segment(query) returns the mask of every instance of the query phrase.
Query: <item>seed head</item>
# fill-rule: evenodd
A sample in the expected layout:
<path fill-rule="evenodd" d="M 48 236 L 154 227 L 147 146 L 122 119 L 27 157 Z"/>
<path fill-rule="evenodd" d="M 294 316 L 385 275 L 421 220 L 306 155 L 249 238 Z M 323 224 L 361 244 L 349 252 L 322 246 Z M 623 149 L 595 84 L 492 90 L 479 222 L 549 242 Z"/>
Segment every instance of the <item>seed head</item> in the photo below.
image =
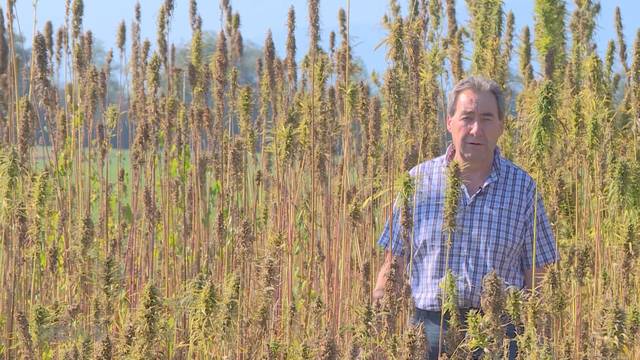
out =
<path fill-rule="evenodd" d="M 287 70 L 287 74 L 289 85 L 295 93 L 297 78 L 297 66 L 295 58 L 296 54 L 295 24 L 295 11 L 292 5 L 289 9 L 287 25 L 288 29 L 287 42 L 286 44 L 287 48 L 285 63 Z"/>
<path fill-rule="evenodd" d="M 369 106 L 368 121 L 367 143 L 368 153 L 367 153 L 369 168 L 369 176 L 372 176 L 377 173 L 376 164 L 376 159 L 378 156 L 378 148 L 377 144 L 379 144 L 381 133 L 381 112 L 380 110 L 381 106 L 380 99 L 374 96 L 370 100 Z"/>
<path fill-rule="evenodd" d="M 128 323 L 126 327 L 124 334 L 124 352 L 123 350 L 124 355 L 129 355 L 131 351 L 131 349 L 136 339 L 136 334 L 134 325 L 132 323 Z"/>
<path fill-rule="evenodd" d="M 318 359 L 323 360 L 333 360 L 338 358 L 338 351 L 335 336 L 329 329 L 326 329 L 318 347 Z"/>
<path fill-rule="evenodd" d="M 557 114 L 557 101 L 556 103 L 557 94 L 556 89 L 552 80 L 545 80 L 543 84 L 540 86 L 534 110 L 534 119 L 531 140 L 531 151 L 533 162 L 536 166 L 542 167 L 545 160 L 545 156 L 554 139 L 554 131 Z"/>
<path fill-rule="evenodd" d="M 462 330 L 463 326 L 460 315 L 458 303 L 458 291 L 456 283 L 456 277 L 450 268 L 448 268 L 439 286 L 440 286 L 442 299 L 442 312 L 448 314 L 448 330 L 444 337 L 444 347 L 449 353 L 454 351 L 458 346 L 462 340 L 463 336 Z"/>
<path fill-rule="evenodd" d="M 20 332 L 20 340 L 22 344 L 21 349 L 24 358 L 29 359 L 35 359 L 35 357 L 32 338 L 29 329 L 29 323 L 27 318 L 23 312 L 19 312 L 17 316 L 18 323 Z"/>
<path fill-rule="evenodd" d="M 338 12 L 338 18 L 339 28 L 340 34 L 343 39 L 347 39 L 347 34 L 346 13 L 344 9 L 345 8 L 340 8 Z"/>
<path fill-rule="evenodd" d="M 415 325 L 411 325 L 406 331 L 404 335 L 403 347 L 402 352 L 402 358 L 407 359 L 424 359 L 427 352 L 428 347 L 427 340 L 424 334 L 424 330 L 421 326 Z M 454 330 L 450 329 L 446 333 L 450 333 Z"/>
<path fill-rule="evenodd" d="M 90 248 L 93 243 L 95 234 L 93 221 L 89 211 L 85 216 L 82 221 L 80 234 L 81 238 L 80 239 L 83 251 L 83 255 L 86 256 Z"/>
<path fill-rule="evenodd" d="M 226 234 L 226 229 L 225 218 L 224 209 L 221 209 L 218 213 L 216 223 L 216 234 L 218 241 L 219 246 L 223 246 L 225 242 Z"/>
<path fill-rule="evenodd" d="M 239 30 L 235 30 L 231 41 L 232 43 L 232 50 L 233 48 L 232 55 L 235 62 L 242 57 L 244 53 L 244 47 L 242 34 Z M 239 18 L 239 14 L 234 15 L 234 23 L 237 23 L 239 27 Z"/>
<path fill-rule="evenodd" d="M 164 4 L 160 8 L 157 21 L 157 43 L 158 49 L 157 51 L 163 59 L 163 63 L 167 63 L 168 53 L 167 39 L 168 25 L 168 19 L 166 10 Z"/>
<path fill-rule="evenodd" d="M 160 73 L 161 61 L 160 57 L 157 52 L 154 52 L 148 65 L 147 70 L 147 83 L 150 90 L 150 94 L 154 97 L 156 96 L 160 85 Z"/>
<path fill-rule="evenodd" d="M 91 64 L 93 56 L 93 41 L 94 43 L 92 32 L 91 30 L 88 30 L 82 38 L 83 42 L 84 63 L 88 65 Z"/>
<path fill-rule="evenodd" d="M 308 3 L 309 25 L 310 43 L 309 49 L 312 54 L 319 50 L 320 32 L 319 24 L 320 20 L 319 15 L 319 0 L 309 0 Z"/>
<path fill-rule="evenodd" d="M 18 153 L 20 154 L 21 162 L 23 166 L 27 164 L 30 146 L 34 143 L 34 133 L 33 128 L 37 122 L 36 121 L 36 114 L 27 96 L 20 98 L 18 108 L 19 106 L 18 142 Z"/>
<path fill-rule="evenodd" d="M 611 305 L 606 308 L 603 321 L 603 328 L 604 348 L 603 354 L 605 358 L 619 358 L 621 352 L 625 347 L 627 337 L 626 320 L 626 315 L 623 308 L 615 300 Z"/>
<path fill-rule="evenodd" d="M 165 0 L 164 3 L 164 8 L 166 9 L 167 17 L 170 18 L 172 17 L 174 9 L 174 0 Z"/>
<path fill-rule="evenodd" d="M 216 94 L 215 92 L 217 106 L 221 104 L 224 106 L 224 93 L 227 77 L 228 58 L 226 37 L 223 32 L 220 32 L 218 39 L 216 42 L 216 50 L 213 64 L 212 65 L 212 72 L 214 76 L 216 87 Z M 222 117 L 217 119 L 221 121 Z M 222 114 L 216 114 L 220 116 Z"/>
<path fill-rule="evenodd" d="M 100 353 L 98 357 L 98 360 L 109 360 L 113 359 L 113 345 L 108 335 L 101 341 Z"/>
<path fill-rule="evenodd" d="M 523 297 L 523 292 L 514 288 L 510 287 L 506 289 L 507 291 L 505 303 L 505 310 L 508 315 L 510 319 L 515 325 L 519 325 L 521 321 L 522 317 Z"/>
<path fill-rule="evenodd" d="M 247 86 L 241 89 L 239 95 L 240 97 L 239 102 L 240 110 L 239 114 L 241 135 L 245 145 L 245 151 L 251 152 L 255 149 L 256 136 L 252 120 L 253 106 L 252 91 L 251 87 Z"/>
<path fill-rule="evenodd" d="M 198 16 L 197 1 L 195 0 L 190 0 L 189 11 L 189 15 L 191 27 L 193 32 L 199 31 L 201 28 L 201 20 L 199 14 Z"/>
<path fill-rule="evenodd" d="M 505 306 L 505 297 L 502 279 L 497 274 L 495 270 L 494 270 L 484 276 L 482 286 L 481 307 L 484 313 L 489 316 L 498 317 L 502 314 Z"/>
<path fill-rule="evenodd" d="M 142 306 L 139 314 L 136 331 L 137 335 L 136 341 L 134 346 L 135 350 L 144 358 L 158 358 L 158 340 L 160 328 L 160 321 L 162 318 L 162 301 L 159 289 L 150 282 L 145 287 L 142 299 Z"/>
<path fill-rule="evenodd" d="M 255 238 L 253 234 L 253 228 L 250 222 L 246 219 L 242 221 L 239 237 L 239 243 L 241 257 L 245 260 L 252 250 L 252 246 Z"/>
<path fill-rule="evenodd" d="M 209 279 L 206 283 L 202 289 L 200 296 L 200 308 L 203 313 L 209 317 L 214 315 L 220 301 L 218 293 L 218 289 L 216 284 L 213 279 Z"/>
<path fill-rule="evenodd" d="M 629 321 L 628 327 L 630 335 L 630 341 L 637 340 L 640 335 L 640 308 L 638 308 L 638 305 L 633 305 L 630 310 L 628 319 Z"/>
<path fill-rule="evenodd" d="M 241 185 L 243 180 L 242 176 L 243 166 L 243 155 L 244 151 L 242 141 L 236 138 L 233 142 L 231 149 L 229 161 L 231 165 L 231 170 L 230 175 L 234 181 L 233 185 L 237 188 Z"/>
<path fill-rule="evenodd" d="M 459 163 L 454 160 L 448 165 L 446 179 L 446 186 L 444 204 L 444 214 L 443 231 L 450 233 L 454 232 L 456 228 L 456 219 L 461 193 L 462 180 L 461 177 L 461 169 Z"/>
<path fill-rule="evenodd" d="M 18 243 L 21 248 L 29 248 L 33 242 L 32 238 L 29 234 L 29 227 L 25 204 L 20 200 L 17 205 L 16 212 L 17 221 Z"/>
<path fill-rule="evenodd" d="M 82 26 L 84 6 L 83 4 L 83 0 L 73 0 L 72 11 L 72 37 L 76 40 L 80 35 Z"/>
<path fill-rule="evenodd" d="M 102 277 L 102 291 L 105 297 L 107 308 L 104 310 L 107 310 L 107 314 L 111 314 L 112 301 L 114 297 L 119 286 L 118 281 L 118 270 L 116 260 L 112 252 L 107 257 L 105 261 L 103 266 Z"/>
<path fill-rule="evenodd" d="M 529 84 L 533 79 L 533 72 L 531 64 L 531 46 L 530 31 L 528 26 L 525 26 L 522 31 L 521 39 L 520 56 L 520 69 L 521 75 L 524 81 L 525 86 Z"/>
<path fill-rule="evenodd" d="M 505 298 L 504 285 L 502 280 L 494 270 L 483 278 L 481 298 L 481 307 L 484 313 L 487 324 L 486 332 L 490 340 L 487 346 L 487 353 L 496 354 L 500 354 L 503 348 L 505 331 L 504 330 L 503 317 L 505 306 Z"/>
<path fill-rule="evenodd" d="M 47 259 L 48 257 L 48 269 L 51 274 L 54 274 L 58 272 L 58 268 L 60 257 L 60 250 L 57 244 L 53 244 L 48 250 Z"/>
<path fill-rule="evenodd" d="M 266 72 L 268 79 L 269 89 L 274 90 L 275 78 L 275 47 L 273 42 L 271 30 L 269 30 L 266 37 L 264 47 L 264 64 Z"/>
<path fill-rule="evenodd" d="M 240 295 L 240 278 L 238 274 L 234 273 L 228 273 L 225 277 L 224 286 L 222 292 L 222 311 L 220 311 L 221 318 L 221 329 L 224 333 L 228 333 L 238 312 L 238 303 Z"/>
<path fill-rule="evenodd" d="M 117 37 L 117 46 L 121 53 L 124 53 L 126 42 L 126 25 L 124 21 L 123 19 L 118 26 Z"/>
<path fill-rule="evenodd" d="M 63 26 L 61 26 L 56 33 L 56 43 L 55 41 L 56 48 L 55 53 L 56 59 L 56 63 L 59 67 L 61 65 L 63 50 L 67 51 L 66 50 L 68 47 L 68 36 L 67 29 Z"/>
<path fill-rule="evenodd" d="M 553 266 L 546 272 L 543 284 L 543 297 L 546 301 L 549 311 L 553 314 L 558 314 L 563 311 L 566 305 L 566 298 L 562 281 L 561 274 L 557 267 Z"/>
<path fill-rule="evenodd" d="M 144 204 L 145 214 L 147 221 L 151 224 L 155 224 L 159 216 L 158 211 L 155 200 L 152 195 L 151 188 L 147 185 L 144 189 Z"/>
<path fill-rule="evenodd" d="M 139 1 L 137 1 L 134 7 L 134 18 L 137 23 L 140 24 L 141 20 L 141 7 Z"/>
<path fill-rule="evenodd" d="M 335 32 L 333 31 L 331 31 L 329 35 L 329 50 L 332 55 L 334 54 L 335 50 L 335 45 L 336 39 Z"/>
<path fill-rule="evenodd" d="M 46 47 L 49 56 L 52 56 L 53 52 L 53 30 L 51 21 L 47 21 L 45 24 L 44 31 L 44 35 Z"/>
<path fill-rule="evenodd" d="M 616 6 L 615 13 L 615 25 L 618 43 L 619 57 L 625 71 L 625 73 L 628 72 L 627 55 L 627 47 L 624 38 L 624 34 L 621 15 L 620 8 L 619 6 Z"/>

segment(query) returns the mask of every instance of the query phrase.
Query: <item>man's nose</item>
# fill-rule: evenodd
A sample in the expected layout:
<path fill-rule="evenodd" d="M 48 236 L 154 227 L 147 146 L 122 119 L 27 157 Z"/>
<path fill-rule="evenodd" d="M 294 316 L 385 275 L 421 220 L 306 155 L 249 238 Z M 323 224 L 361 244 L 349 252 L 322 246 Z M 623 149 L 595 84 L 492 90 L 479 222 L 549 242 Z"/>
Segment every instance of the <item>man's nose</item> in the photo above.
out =
<path fill-rule="evenodd" d="M 475 118 L 474 121 L 471 122 L 469 130 L 469 134 L 474 136 L 479 134 L 480 130 L 481 132 L 480 120 L 479 118 Z"/>

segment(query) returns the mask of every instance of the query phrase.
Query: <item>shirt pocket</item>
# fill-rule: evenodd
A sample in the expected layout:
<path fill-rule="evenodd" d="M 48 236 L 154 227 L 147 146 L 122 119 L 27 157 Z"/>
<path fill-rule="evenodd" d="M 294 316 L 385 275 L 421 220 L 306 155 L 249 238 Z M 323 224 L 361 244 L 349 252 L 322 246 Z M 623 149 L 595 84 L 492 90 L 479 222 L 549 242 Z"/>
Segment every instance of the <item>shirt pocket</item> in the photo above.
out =
<path fill-rule="evenodd" d="M 486 256 L 490 266 L 503 268 L 511 265 L 518 264 L 522 251 L 522 239 L 519 235 L 522 222 L 516 210 L 501 204 L 485 204 L 482 210 L 483 216 L 486 220 L 481 225 L 482 242 L 485 246 Z"/>
<path fill-rule="evenodd" d="M 438 199 L 430 198 L 417 203 L 414 218 L 413 253 L 415 254 L 422 250 L 432 254 L 440 249 L 443 243 L 442 230 L 442 220 L 441 218 L 443 202 Z"/>

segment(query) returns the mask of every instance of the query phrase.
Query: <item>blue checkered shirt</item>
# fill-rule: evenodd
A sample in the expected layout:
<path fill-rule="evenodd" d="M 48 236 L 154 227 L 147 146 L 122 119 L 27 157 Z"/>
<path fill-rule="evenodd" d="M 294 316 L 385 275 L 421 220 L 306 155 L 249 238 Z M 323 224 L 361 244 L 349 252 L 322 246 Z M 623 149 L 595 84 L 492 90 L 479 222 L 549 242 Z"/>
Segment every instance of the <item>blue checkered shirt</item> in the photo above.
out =
<path fill-rule="evenodd" d="M 493 270 L 504 280 L 507 286 L 524 287 L 524 271 L 533 267 L 534 211 L 536 215 L 536 266 L 540 267 L 558 261 L 558 255 L 555 240 L 540 197 L 537 197 L 537 210 L 533 200 L 536 195 L 535 182 L 526 172 L 501 156 L 497 147 L 490 174 L 480 189 L 470 195 L 463 184 L 456 220 L 456 228 L 452 235 L 452 244 L 449 257 L 449 266 L 457 280 L 458 303 L 461 308 L 480 307 L 481 282 L 484 276 Z M 408 253 L 403 249 L 401 211 L 395 202 L 391 232 L 388 219 L 378 244 L 386 250 L 390 244 L 393 255 L 413 255 L 410 275 L 412 292 L 416 307 L 426 310 L 440 311 L 441 291 L 439 285 L 445 274 L 445 258 L 448 235 L 443 230 L 443 208 L 446 183 L 446 169 L 455 152 L 450 145 L 446 154 L 418 165 L 409 171 L 415 182 L 415 204 L 410 204 L 414 212 L 412 241 L 406 241 L 412 248 Z"/>

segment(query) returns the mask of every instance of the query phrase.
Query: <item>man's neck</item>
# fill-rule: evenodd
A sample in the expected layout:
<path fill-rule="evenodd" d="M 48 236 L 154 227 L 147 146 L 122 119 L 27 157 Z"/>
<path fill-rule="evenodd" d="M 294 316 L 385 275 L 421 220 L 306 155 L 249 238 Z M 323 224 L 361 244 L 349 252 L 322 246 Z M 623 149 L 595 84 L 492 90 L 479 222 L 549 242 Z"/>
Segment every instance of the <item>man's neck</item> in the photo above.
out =
<path fill-rule="evenodd" d="M 461 176 L 464 183 L 470 191 L 474 190 L 482 186 L 488 177 L 490 173 L 493 161 L 493 155 L 489 162 L 478 163 L 464 162 L 456 153 L 455 159 L 460 163 L 461 167 Z"/>

